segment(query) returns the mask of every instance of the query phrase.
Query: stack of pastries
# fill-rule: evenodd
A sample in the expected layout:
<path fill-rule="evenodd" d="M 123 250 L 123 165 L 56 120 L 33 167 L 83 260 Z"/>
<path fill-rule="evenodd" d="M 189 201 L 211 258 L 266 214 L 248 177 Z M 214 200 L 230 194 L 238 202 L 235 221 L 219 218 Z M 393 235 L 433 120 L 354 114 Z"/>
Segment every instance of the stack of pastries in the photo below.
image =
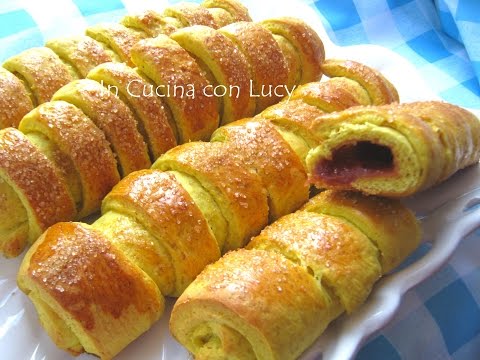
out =
<path fill-rule="evenodd" d="M 375 87 L 391 88 L 389 82 L 375 71 L 359 64 L 352 69 L 341 63 L 336 66 L 344 69 L 343 76 L 333 76 L 329 81 L 306 84 L 298 88 L 290 98 L 265 110 L 256 117 L 231 123 L 215 131 L 210 142 L 191 142 L 175 147 L 159 158 L 151 169 L 134 172 L 118 183 L 102 202 L 102 216 L 91 225 L 79 223 L 60 223 L 49 228 L 33 245 L 24 259 L 18 277 L 19 286 L 31 298 L 39 313 L 41 322 L 58 346 L 74 353 L 86 351 L 108 359 L 146 330 L 162 315 L 164 296 L 179 296 L 208 264 L 218 259 L 225 252 L 242 247 L 269 223 L 300 208 L 309 198 L 305 159 L 308 152 L 317 142 L 313 133 L 307 135 L 316 118 L 325 112 L 342 110 L 354 105 L 370 104 L 378 100 L 384 104 L 398 100 L 396 92 L 389 91 L 380 96 L 355 80 L 358 69 L 367 75 L 360 81 L 376 82 Z"/>
<path fill-rule="evenodd" d="M 193 3 L 181 3 L 169 7 L 161 14 L 151 10 L 135 15 L 127 15 L 121 20 L 121 24 L 111 23 L 99 24 L 88 28 L 85 35 L 52 39 L 46 42 L 45 47 L 29 49 L 6 60 L 0 70 L 0 128 L 11 126 L 16 127 L 25 114 L 36 106 L 49 101 L 55 92 L 64 85 L 74 80 L 85 78 L 95 66 L 108 62 L 125 63 L 132 66 L 131 51 L 134 45 L 143 39 L 155 37 L 162 34 L 169 35 L 179 29 L 196 25 L 202 25 L 216 29 L 235 22 L 251 21 L 248 11 L 241 3 L 235 0 L 205 0 L 200 6 Z"/>
<path fill-rule="evenodd" d="M 234 1 L 204 1 L 202 6 L 184 5 L 169 8 L 162 16 L 152 12 L 123 18 L 122 25 L 105 25 L 89 28 L 87 37 L 51 41 L 42 49 L 8 60 L 0 74 L 0 88 L 19 104 L 17 111 L 0 102 L 0 126 L 19 126 L 0 131 L 0 213 L 11 215 L 0 217 L 0 251 L 9 257 L 19 254 L 28 241 L 33 244 L 25 256 L 18 274 L 18 284 L 38 310 L 40 322 L 57 345 L 73 354 L 88 352 L 108 360 L 148 329 L 163 313 L 165 296 L 179 296 L 170 323 L 172 334 L 199 359 L 296 359 L 339 314 L 352 312 L 366 299 L 375 281 L 401 263 L 420 242 L 420 228 L 413 214 L 398 201 L 374 195 L 401 197 L 432 186 L 464 167 L 480 160 L 479 121 L 469 112 L 447 103 L 429 102 L 399 105 L 397 89 L 378 72 L 354 61 L 324 60 L 323 44 L 310 27 L 297 19 L 283 18 L 251 23 L 244 7 Z M 212 85 L 250 87 L 258 94 L 266 87 L 282 87 L 288 96 L 278 104 L 280 94 L 253 97 L 246 91 L 237 96 L 209 97 L 201 89 Z M 134 92 L 140 94 L 145 88 L 194 85 L 190 96 L 131 96 L 126 85 L 135 83 Z M 96 210 L 103 198 L 100 217 L 91 224 L 59 221 L 83 218 Z M 324 191 L 310 199 L 312 184 Z M 324 74 L 330 80 L 309 83 Z M 29 66 L 44 63 L 42 71 Z"/>
<path fill-rule="evenodd" d="M 101 201 L 120 179 L 137 170 L 149 168 L 158 157 L 178 144 L 208 139 L 218 126 L 253 115 L 273 104 L 299 84 L 319 79 L 324 58 L 323 44 L 315 32 L 305 22 L 292 18 L 278 18 L 257 23 L 249 22 L 237 22 L 216 30 L 202 24 L 178 29 L 167 36 L 161 34 L 154 38 L 141 40 L 128 49 L 135 69 L 124 63 L 104 63 L 90 70 L 86 79 L 72 81 L 56 91 L 51 100 L 40 105 L 24 116 L 16 129 L 12 127 L 0 130 L 0 219 L 0 252 L 8 257 L 17 256 L 45 230 L 55 222 L 81 219 L 99 210 Z M 222 96 L 214 96 L 213 88 L 233 89 Z M 209 13 L 203 7 L 187 7 L 189 12 Z M 168 14 L 180 14 L 185 5 L 168 10 Z"/>

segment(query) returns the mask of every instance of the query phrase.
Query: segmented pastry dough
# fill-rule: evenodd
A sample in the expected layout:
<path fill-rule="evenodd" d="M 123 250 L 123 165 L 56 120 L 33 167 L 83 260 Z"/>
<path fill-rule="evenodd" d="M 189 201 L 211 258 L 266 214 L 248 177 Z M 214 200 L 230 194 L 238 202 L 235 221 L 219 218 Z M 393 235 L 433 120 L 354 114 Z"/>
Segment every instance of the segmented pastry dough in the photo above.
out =
<path fill-rule="evenodd" d="M 170 329 L 175 338 L 182 344 L 198 359 L 297 359 L 325 329 L 331 321 L 345 311 L 349 313 L 364 302 L 376 280 L 397 265 L 418 246 L 420 239 L 420 228 L 413 214 L 398 201 L 366 196 L 351 192 L 327 191 L 315 197 L 298 212 L 284 216 L 263 230 L 260 235 L 252 239 L 247 248 L 231 252 L 205 269 L 177 300 L 170 321 Z"/>
<path fill-rule="evenodd" d="M 196 25 L 203 25 L 218 28 L 239 21 L 251 21 L 246 8 L 236 0 L 226 0 L 222 1 L 207 1 L 201 4 L 185 3 L 177 4 L 168 8 L 161 14 L 150 10 L 139 14 L 127 15 L 121 20 L 121 24 L 108 23 L 91 26 L 86 31 L 86 36 L 63 37 L 48 40 L 43 48 L 30 49 L 8 59 L 0 70 L 0 123 L 0 129 L 10 126 L 16 127 L 23 116 L 34 107 L 50 100 L 53 94 L 61 87 L 73 79 L 84 78 L 95 66 L 107 62 L 124 62 L 131 66 L 135 66 L 131 61 L 130 53 L 133 46 L 141 39 L 148 37 L 152 38 L 162 34 L 169 35 L 180 28 Z"/>
<path fill-rule="evenodd" d="M 121 57 L 131 56 L 131 62 L 137 66 L 135 70 L 122 63 L 104 63 L 92 69 L 85 79 L 76 80 L 57 90 L 50 102 L 44 103 L 26 115 L 18 127 L 36 147 L 51 161 L 62 181 L 66 183 L 77 208 L 77 216 L 65 216 L 64 221 L 80 219 L 99 210 L 101 200 L 121 178 L 135 171 L 147 168 L 161 155 L 178 144 L 202 140 L 207 141 L 220 124 L 255 114 L 255 98 L 250 96 L 250 85 L 262 81 L 257 79 L 258 72 L 252 73 L 251 68 L 275 68 L 279 57 L 257 57 L 266 41 L 281 56 L 282 52 L 271 33 L 257 25 L 251 29 L 261 29 L 263 36 L 257 41 L 250 39 L 248 53 L 239 45 L 243 40 L 233 41 L 234 35 L 227 37 L 220 31 L 200 24 L 177 30 L 170 37 L 161 34 L 155 38 L 138 41 L 140 30 L 133 30 L 121 25 L 111 24 L 90 28 L 89 33 L 102 42 L 100 46 L 106 53 L 115 52 Z M 168 12 L 170 18 L 186 23 L 206 23 L 208 10 L 194 5 L 180 5 Z M 1 247 L 7 249 L 16 248 L 17 252 L 5 251 L 6 256 L 16 256 L 22 251 L 22 246 L 11 247 L 9 242 L 26 244 L 26 239 L 19 241 L 19 234 L 27 235 L 25 231 L 18 232 L 18 219 L 13 218 L 2 226 Z M 80 37 L 64 49 L 61 64 L 68 63 L 73 71 L 87 68 L 86 59 L 72 50 L 82 42 Z M 241 246 L 251 234 L 246 229 L 239 238 L 228 240 L 230 248 Z M 233 95 L 217 96 L 211 93 L 215 87 L 235 87 Z M 9 204 L 20 201 L 13 187 L 4 190 Z M 322 47 L 321 40 L 312 32 L 311 46 Z M 43 223 L 40 232 L 61 219 L 53 216 L 50 223 Z M 14 166 L 19 161 L 9 152 L 9 162 Z M 9 90 L 19 86 L 11 80 L 7 80 Z M 232 11 L 234 2 L 230 0 L 225 11 Z M 319 70 L 310 80 L 315 80 L 322 74 Z M 302 23 L 306 32 L 310 32 L 308 24 Z M 45 51 L 57 56 L 48 48 L 41 48 Z M 28 212 L 28 203 L 21 203 Z M 256 229 L 258 224 L 254 222 L 251 229 Z M 299 189 L 305 193 L 306 184 Z M 295 32 L 301 24 L 297 20 Z M 272 102 L 280 100 L 277 95 Z M 301 50 L 308 51 L 308 45 Z M 297 169 L 294 176 L 299 178 Z M 265 92 L 263 98 L 270 97 Z"/>
<path fill-rule="evenodd" d="M 129 308 L 138 313 L 141 326 L 133 325 L 127 329 L 131 312 L 122 307 L 113 319 L 108 306 L 118 296 L 123 307 L 125 298 L 121 288 L 114 287 L 101 298 L 97 292 L 88 293 L 88 305 L 75 295 L 85 290 L 84 280 L 73 281 L 59 291 L 46 286 L 36 274 L 44 271 L 47 263 L 49 278 L 64 277 L 64 267 L 81 260 L 84 246 L 93 238 L 95 243 L 108 244 L 109 250 L 101 253 L 99 261 L 107 257 L 112 269 L 142 269 L 138 286 L 145 286 L 145 276 L 149 277 L 164 296 L 179 296 L 204 267 L 218 259 L 220 255 L 245 245 L 270 222 L 287 213 L 295 211 L 308 200 L 309 190 L 304 162 L 305 153 L 316 140 L 314 135 L 308 141 L 302 136 L 316 116 L 325 111 L 297 100 L 298 115 L 286 100 L 274 110 L 267 109 L 268 119 L 260 115 L 255 118 L 239 120 L 217 130 L 212 137 L 212 142 L 189 142 L 171 149 L 157 160 L 151 169 L 132 173 L 118 183 L 103 201 L 101 217 L 90 227 L 79 224 L 61 223 L 50 227 L 29 252 L 18 275 L 18 282 L 39 310 L 43 326 L 58 346 L 73 353 L 85 350 L 106 359 L 112 357 L 145 331 L 145 317 L 152 319 L 160 316 L 162 310 L 158 306 L 146 312 L 137 308 L 134 297 Z M 301 292 L 312 305 L 319 304 L 319 296 L 324 293 L 323 303 L 328 304 L 330 295 L 318 287 L 316 280 L 303 269 L 279 255 L 271 254 L 270 266 L 282 264 L 293 269 L 297 287 L 306 279 L 313 293 Z M 350 237 L 359 242 L 350 246 L 371 245 L 364 253 L 370 256 L 360 264 L 376 264 L 368 274 L 356 277 L 365 283 L 378 276 L 381 267 L 377 247 L 364 235 L 351 224 L 344 227 L 356 233 Z M 248 342 L 222 330 L 233 342 L 227 346 L 234 353 L 250 354 Z M 365 294 L 361 292 L 349 298 L 347 294 L 337 301 L 336 313 L 340 313 L 343 305 L 350 311 Z M 376 237 L 376 233 L 366 233 L 381 245 L 379 250 L 385 253 L 385 263 L 392 263 L 404 257 L 388 253 L 391 248 Z M 120 281 L 115 273 L 107 272 L 96 286 L 100 289 L 108 288 L 108 284 Z M 308 305 L 303 314 L 310 324 L 322 325 L 312 316 L 323 315 L 323 310 L 309 312 Z M 317 84 L 318 88 L 331 89 L 317 92 L 323 96 L 336 87 L 328 84 L 337 80 L 333 79 Z M 145 303 L 158 303 L 158 293 L 149 292 L 142 295 Z M 82 321 L 92 309 L 99 309 L 93 324 L 88 325 Z M 77 241 L 75 237 L 82 237 L 77 251 L 62 250 L 63 246 Z M 60 248 L 40 260 L 42 249 L 51 247 Z M 318 332 L 315 326 L 312 332 L 299 345 L 306 345 Z M 87 262 L 85 270 L 88 274 L 96 274 L 95 265 Z M 390 228 L 386 221 L 385 227 L 377 226 L 382 237 Z M 249 262 L 253 273 L 262 263 Z M 108 254 L 122 253 L 118 263 Z M 302 299 L 298 298 L 297 306 L 291 310 L 300 311 Z M 273 331 L 280 330 L 286 322 L 280 321 Z M 360 86 L 347 88 L 356 94 Z M 65 297 L 73 299 L 66 307 L 64 301 Z M 198 318 L 190 314 L 194 327 Z M 274 274 L 264 275 L 276 282 Z M 45 303 L 56 311 L 49 312 Z M 130 265 L 122 265 L 127 258 Z M 401 235 L 395 228 L 393 234 Z M 372 214 L 364 212 L 369 219 Z M 114 329 L 112 333 L 103 329 Z M 291 351 L 300 351 L 292 347 Z"/>
<path fill-rule="evenodd" d="M 480 121 L 470 112 L 451 104 L 431 101 L 397 105 L 349 109 L 335 114 L 319 117 L 312 127 L 314 133 L 322 140 L 319 145 L 308 154 L 307 161 L 311 181 L 319 188 L 354 189 L 367 193 L 394 197 L 407 196 L 443 181 L 462 168 L 477 163 L 480 158 Z"/>

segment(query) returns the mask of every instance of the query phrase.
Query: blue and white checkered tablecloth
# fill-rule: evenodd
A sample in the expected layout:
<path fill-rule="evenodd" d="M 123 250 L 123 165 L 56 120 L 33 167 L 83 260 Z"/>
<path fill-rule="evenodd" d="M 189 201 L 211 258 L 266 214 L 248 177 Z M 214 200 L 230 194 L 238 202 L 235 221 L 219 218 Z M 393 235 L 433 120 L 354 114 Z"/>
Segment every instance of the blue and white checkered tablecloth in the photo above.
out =
<path fill-rule="evenodd" d="M 446 100 L 463 106 L 480 109 L 480 0 L 309 0 L 310 6 L 318 11 L 319 17 L 333 42 L 339 45 L 348 45 L 370 43 L 384 46 L 405 57 L 417 67 L 433 91 Z M 370 339 L 358 354 L 358 359 L 364 360 L 425 359 L 446 359 L 469 360 L 480 359 L 480 229 L 464 240 L 449 263 L 431 278 L 407 294 L 397 315 L 391 324 Z M 26 48 L 42 45 L 47 38 L 81 32 L 88 25 L 102 21 L 117 21 L 128 10 L 134 9 L 138 0 L 107 0 L 97 1 L 83 0 L 47 1 L 25 0 L 0 0 L 0 62 Z M 62 16 L 49 17 L 44 6 L 51 6 L 61 9 Z M 146 0 L 152 9 L 161 9 L 167 1 Z M 429 250 L 424 244 L 414 256 L 419 256 Z"/>

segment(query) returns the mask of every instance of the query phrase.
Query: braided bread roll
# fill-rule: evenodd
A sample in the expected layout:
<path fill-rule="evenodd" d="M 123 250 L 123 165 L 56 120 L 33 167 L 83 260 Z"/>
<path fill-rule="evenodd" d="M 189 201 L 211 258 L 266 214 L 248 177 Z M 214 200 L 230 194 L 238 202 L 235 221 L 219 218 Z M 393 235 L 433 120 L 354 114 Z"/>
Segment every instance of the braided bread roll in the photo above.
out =
<path fill-rule="evenodd" d="M 243 249 L 231 252 L 204 270 L 179 298 L 173 309 L 170 321 L 170 329 L 175 338 L 199 359 L 296 359 L 323 332 L 330 322 L 344 312 L 350 313 L 364 302 L 376 280 L 406 258 L 420 243 L 420 228 L 413 214 L 397 201 L 365 196 L 358 193 L 327 191 L 315 197 L 296 213 L 285 216 L 266 228 Z"/>
<path fill-rule="evenodd" d="M 264 92 L 257 97 L 250 97 L 250 84 L 285 87 L 274 80 L 268 81 L 262 71 L 251 71 L 251 69 L 275 69 L 273 79 L 287 79 L 286 57 L 272 34 L 260 24 L 241 22 L 235 24 L 235 32 L 225 28 L 223 32 L 201 25 L 183 28 L 172 33 L 170 38 L 165 35 L 140 41 L 128 49 L 136 69 L 120 63 L 103 63 L 89 72 L 86 79 L 72 81 L 58 90 L 49 102 L 42 104 L 24 116 L 18 127 L 25 137 L 8 138 L 6 131 L 0 131 L 0 145 L 5 148 L 4 165 L 0 164 L 0 178 L 4 180 L 5 204 L 21 209 L 8 218 L 0 228 L 0 252 L 7 256 L 16 256 L 23 250 L 27 242 L 32 242 L 49 226 L 59 221 L 80 219 L 99 210 L 101 201 L 119 180 L 132 172 L 150 167 L 154 160 L 179 143 L 208 139 L 219 124 L 254 115 L 256 110 L 279 100 L 278 96 L 266 101 L 269 94 Z M 37 151 L 43 154 L 55 169 L 56 183 L 65 188 L 64 199 L 41 194 L 33 196 L 35 188 L 28 192 L 25 200 L 20 190 L 28 184 L 16 184 L 19 180 L 2 171 L 3 167 L 18 167 L 20 171 L 27 171 L 14 153 L 12 139 L 30 141 Z M 58 207 L 73 199 L 73 210 L 63 217 L 53 216 L 40 222 L 32 215 L 38 202 L 43 207 Z M 323 61 L 323 45 L 317 35 L 311 32 L 311 47 L 305 46 L 297 56 L 302 59 L 314 56 L 317 62 Z M 238 89 L 238 93 L 213 96 L 208 91 L 219 85 Z M 292 24 L 310 31 L 309 25 L 290 18 L 278 19 L 288 30 Z M 315 80 L 322 75 L 320 65 L 306 80 Z M 40 173 L 33 176 L 41 177 L 42 166 L 37 169 L 29 162 L 28 171 Z M 263 48 L 275 55 L 271 59 L 260 55 Z M 0 214 L 5 214 L 10 210 L 0 205 Z M 188 5 L 182 5 L 174 11 L 179 14 Z M 193 16 L 195 7 L 189 7 L 187 13 Z M 250 32 L 263 35 L 256 37 L 246 35 Z M 230 31 L 229 37 L 222 34 Z"/>
<path fill-rule="evenodd" d="M 443 181 L 459 170 L 478 162 L 480 158 L 480 121 L 469 111 L 447 103 L 430 101 L 407 104 L 349 109 L 338 113 L 319 117 L 311 130 L 323 141 L 307 155 L 307 163 L 311 181 L 319 188 L 346 189 L 358 190 L 365 193 L 396 197 L 411 195 Z"/>
<path fill-rule="evenodd" d="M 88 28 L 85 35 L 51 39 L 46 42 L 45 47 L 29 49 L 6 60 L 0 70 L 0 129 L 10 126 L 17 127 L 22 117 L 35 107 L 50 100 L 53 95 L 59 88 L 73 80 L 85 78 L 92 69 L 101 64 L 108 62 L 121 62 L 131 66 L 136 66 L 131 60 L 131 51 L 135 44 L 142 39 L 155 37 L 161 34 L 169 35 L 179 29 L 195 25 L 203 25 L 216 29 L 234 22 L 251 21 L 248 11 L 242 4 L 235 0 L 226 0 L 222 1 L 205 1 L 201 4 L 185 3 L 177 4 L 167 8 L 162 14 L 150 10 L 140 14 L 128 15 L 121 20 L 121 24 L 109 23 L 95 25 Z"/>
<path fill-rule="evenodd" d="M 125 288 L 110 285 L 119 281 L 115 272 L 101 273 L 94 268 L 96 261 L 107 262 L 116 272 L 126 267 L 132 274 L 141 268 L 137 287 L 149 288 L 151 282 L 145 280 L 145 275 L 155 284 L 163 296 L 178 296 L 208 264 L 218 259 L 222 253 L 244 246 L 270 222 L 285 214 L 293 212 L 308 200 L 307 174 L 304 166 L 302 128 L 314 120 L 307 117 L 316 115 L 321 109 L 305 103 L 296 117 L 290 103 L 286 101 L 276 109 L 286 109 L 279 117 L 281 126 L 276 126 L 273 121 L 260 117 L 237 121 L 218 129 L 212 136 L 212 142 L 190 142 L 173 148 L 157 160 L 151 169 L 130 174 L 116 185 L 103 201 L 102 216 L 89 226 L 78 223 L 60 223 L 49 228 L 28 252 L 18 275 L 19 286 L 31 299 L 39 312 L 43 326 L 58 346 L 71 352 L 87 351 L 109 359 L 145 331 L 147 323 L 161 316 L 162 307 L 138 308 L 135 296 L 129 306 L 125 305 Z M 312 101 L 318 94 L 327 101 L 338 82 L 338 78 L 311 86 L 320 90 L 308 98 Z M 81 258 L 89 246 L 107 249 L 90 262 Z M 81 280 L 72 280 L 72 275 L 65 276 L 65 270 L 78 263 L 86 266 L 77 273 Z M 159 293 L 148 292 L 143 295 L 144 304 L 159 304 Z M 130 324 L 131 310 L 137 312 L 141 325 Z M 99 312 L 93 323 L 87 321 L 84 313 Z M 353 97 L 363 87 L 358 84 L 351 87 Z M 111 316 L 118 298 L 121 303 L 120 311 Z M 80 244 L 72 250 L 66 250 L 71 241 Z M 42 281 L 44 273 L 48 273 L 48 285 Z M 88 293 L 86 300 L 74 294 Z M 84 277 L 90 275 L 92 282 L 85 282 Z M 102 297 L 94 289 L 98 287 L 102 289 Z M 41 261 L 37 253 L 45 254 Z M 129 263 L 128 267 L 122 262 L 126 259 Z M 320 98 L 315 103 L 322 104 Z M 306 108 L 317 109 L 310 112 Z"/>

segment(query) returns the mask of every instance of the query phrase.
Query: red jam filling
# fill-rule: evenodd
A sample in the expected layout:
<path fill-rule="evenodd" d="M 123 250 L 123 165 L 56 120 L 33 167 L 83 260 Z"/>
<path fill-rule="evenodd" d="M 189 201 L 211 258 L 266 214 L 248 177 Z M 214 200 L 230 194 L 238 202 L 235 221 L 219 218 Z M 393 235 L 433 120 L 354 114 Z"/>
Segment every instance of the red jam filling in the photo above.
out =
<path fill-rule="evenodd" d="M 361 141 L 354 144 L 344 145 L 333 151 L 332 159 L 321 161 L 315 166 L 314 177 L 320 180 L 327 185 L 348 185 L 360 178 L 393 175 L 394 171 L 394 166 L 393 155 L 390 148 L 366 141 Z"/>

